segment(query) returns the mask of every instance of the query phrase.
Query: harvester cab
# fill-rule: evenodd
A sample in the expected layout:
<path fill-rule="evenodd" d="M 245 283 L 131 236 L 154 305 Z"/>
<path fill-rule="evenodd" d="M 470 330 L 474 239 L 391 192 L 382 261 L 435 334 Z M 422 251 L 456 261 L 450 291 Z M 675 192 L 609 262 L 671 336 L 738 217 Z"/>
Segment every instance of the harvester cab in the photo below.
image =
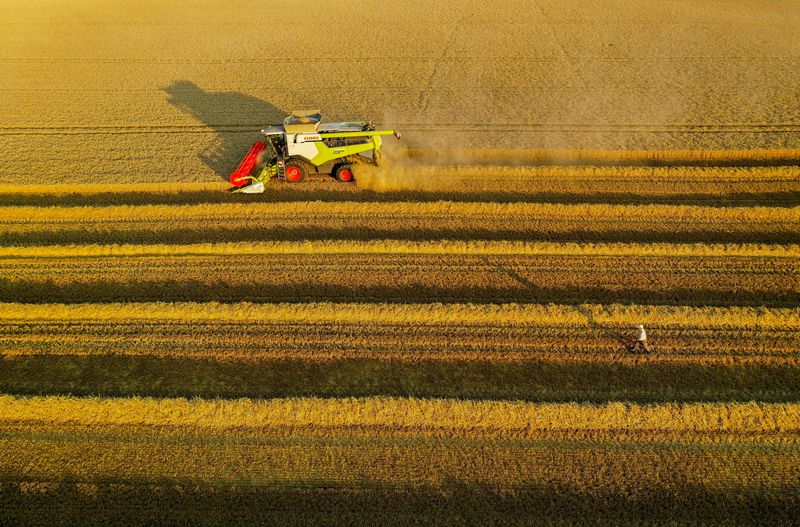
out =
<path fill-rule="evenodd" d="M 283 124 L 270 126 L 260 131 L 266 140 L 254 143 L 235 171 L 230 174 L 230 181 L 236 188 L 235 192 L 252 193 L 264 193 L 266 183 L 271 177 L 291 183 L 303 182 L 309 174 L 328 174 L 342 182 L 355 182 L 358 164 L 378 165 L 381 161 L 382 136 L 393 135 L 399 139 L 400 134 L 392 130 L 377 130 L 367 121 L 355 121 L 322 123 L 319 110 L 305 111 L 296 111 L 284 119 Z"/>

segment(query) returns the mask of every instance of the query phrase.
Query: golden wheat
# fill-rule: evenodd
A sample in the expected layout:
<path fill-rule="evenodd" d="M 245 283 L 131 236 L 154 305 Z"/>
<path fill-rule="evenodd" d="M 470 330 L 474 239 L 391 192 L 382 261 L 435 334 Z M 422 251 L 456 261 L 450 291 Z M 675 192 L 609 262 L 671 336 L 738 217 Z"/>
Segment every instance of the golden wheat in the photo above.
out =
<path fill-rule="evenodd" d="M 0 184 L 0 194 L 13 196 L 20 195 L 41 195 L 51 197 L 55 199 L 72 194 L 96 195 L 101 194 L 121 194 L 172 193 L 206 191 L 225 191 L 231 186 L 223 181 L 219 182 L 174 182 L 152 183 L 123 183 L 119 182 L 103 183 L 87 183 L 77 184 L 61 183 L 57 185 L 40 183 L 22 184 Z M 780 176 L 776 174 L 770 178 Z"/>
<path fill-rule="evenodd" d="M 184 245 L 151 244 L 131 245 L 108 244 L 104 245 L 91 244 L 14 247 L 0 247 L 0 258 L 58 258 L 123 256 L 202 256 L 302 254 L 357 254 L 526 255 L 619 256 L 644 257 L 648 256 L 795 258 L 800 257 L 800 244 L 680 244 L 658 243 L 647 244 L 627 243 L 566 243 L 491 241 L 449 241 L 421 242 L 397 240 L 341 241 L 321 240 L 292 242 L 204 243 Z"/>
<path fill-rule="evenodd" d="M 792 403 L 776 404 L 755 403 L 741 404 L 706 403 L 644 406 L 632 404 L 614 403 L 599 406 L 575 403 L 551 404 L 499 401 L 432 400 L 405 398 L 354 398 L 332 399 L 304 398 L 257 401 L 248 399 L 222 401 L 136 398 L 116 399 L 61 397 L 25 397 L 0 395 L 0 423 L 34 423 L 98 426 L 134 425 L 143 427 L 162 426 L 219 429 L 257 428 L 266 426 L 295 427 L 380 427 L 413 429 L 422 433 L 444 429 L 482 430 L 490 434 L 521 436 L 537 431 L 558 430 L 595 430 L 723 432 L 800 433 L 800 405 Z"/>
<path fill-rule="evenodd" d="M 499 440 L 475 441 L 468 447 L 456 440 L 411 438 L 407 441 L 368 437 L 364 439 L 333 435 L 328 441 L 311 439 L 262 436 L 262 442 L 237 438 L 188 435 L 178 437 L 138 430 L 107 435 L 103 442 L 79 429 L 76 440 L 59 430 L 44 428 L 50 437 L 31 440 L 0 440 L 4 450 L 14 455 L 1 464 L 8 479 L 51 481 L 66 478 L 82 483 L 134 482 L 183 486 L 332 487 L 413 487 L 490 486 L 497 490 L 533 487 L 567 487 L 573 492 L 624 492 L 627 497 L 642 497 L 655 490 L 670 489 L 670 495 L 684 496 L 696 487 L 742 494 L 758 493 L 766 488 L 775 494 L 789 494 L 800 465 L 795 443 L 790 436 L 785 445 L 770 437 L 751 451 L 726 451 L 716 444 L 704 445 L 684 440 L 676 443 L 680 435 L 673 436 L 670 446 L 633 441 L 620 443 L 623 435 L 591 443 L 579 435 L 567 441 L 518 442 L 508 445 Z M 67 436 L 64 441 L 54 431 Z M 741 446 L 752 446 L 746 439 Z"/>
<path fill-rule="evenodd" d="M 800 409 L 794 404 L 697 404 L 646 406 L 618 403 L 595 405 L 379 398 L 326 400 L 310 398 L 261 401 L 244 400 L 214 401 L 171 399 L 23 398 L 0 396 L 0 426 L 11 433 L 0 438 L 6 456 L 0 463 L 6 477 L 48 482 L 65 476 L 82 483 L 135 481 L 185 485 L 410 485 L 448 486 L 456 482 L 511 489 L 523 486 L 567 486 L 575 491 L 624 488 L 627 496 L 645 494 L 655 487 L 682 488 L 688 484 L 753 492 L 763 485 L 778 486 L 791 485 L 800 466 L 797 437 Z M 756 439 L 758 449 L 728 451 L 726 444 L 748 446 Z"/>
<path fill-rule="evenodd" d="M 590 218 L 595 221 L 618 220 L 627 217 L 635 219 L 639 222 L 652 221 L 719 223 L 784 223 L 788 226 L 800 223 L 800 207 L 737 207 L 725 208 L 671 205 L 546 204 L 530 203 L 499 203 L 481 202 L 465 203 L 441 201 L 431 203 L 415 202 L 383 203 L 335 202 L 309 202 L 236 204 L 158 205 L 94 207 L 0 207 L 0 224 L 57 222 L 62 223 L 78 222 L 82 223 L 107 221 L 138 222 L 173 219 L 177 220 L 202 219 L 206 221 L 229 218 L 236 219 L 267 217 L 306 217 L 323 216 L 331 219 L 363 216 L 390 219 L 400 216 L 441 216 L 451 218 L 470 218 L 517 217 L 533 219 L 573 219 Z"/>
<path fill-rule="evenodd" d="M 218 8 L 198 2 L 198 16 L 190 19 L 178 2 L 163 2 L 155 13 L 133 4 L 113 10 L 89 9 L 56 35 L 30 29 L 68 19 L 74 11 L 58 4 L 42 11 L 34 4 L 14 4 L 2 13 L 5 103 L 0 113 L 3 128 L 0 140 L 4 182 L 96 182 L 98 178 L 131 181 L 215 181 L 234 168 L 263 125 L 279 121 L 290 111 L 313 101 L 330 120 L 364 118 L 403 130 L 402 144 L 444 153 L 456 146 L 456 157 L 484 146 L 482 157 L 506 158 L 511 147 L 529 151 L 511 157 L 550 161 L 554 158 L 638 162 L 725 161 L 731 159 L 761 162 L 797 157 L 796 126 L 787 118 L 797 106 L 797 74 L 792 65 L 796 41 L 792 2 L 781 1 L 755 20 L 746 10 L 733 14 L 723 6 L 660 6 L 641 16 L 634 1 L 625 0 L 618 11 L 572 1 L 560 14 L 546 6 L 540 18 L 523 16 L 520 5 L 502 9 L 480 4 L 462 18 L 459 2 L 441 1 L 420 20 L 420 3 L 394 4 L 380 14 L 339 10 L 324 4 L 308 10 L 265 2 L 276 27 L 287 27 L 301 15 L 313 26 L 349 27 L 352 35 L 333 42 L 311 42 L 295 34 L 244 29 L 241 38 L 232 43 L 227 27 L 251 16 L 246 7 L 235 5 Z M 109 32 L 121 23 L 128 29 L 110 45 L 98 46 L 85 29 Z M 251 43 L 256 39 L 270 52 L 264 59 L 270 67 L 253 67 Z M 331 89 L 331 78 L 352 79 L 345 89 Z M 275 78 L 301 90 L 276 90 Z M 589 31 L 574 32 L 576 21 L 590 23 Z M 703 20 L 701 25 L 673 24 L 675 20 Z M 552 30 L 541 31 L 542 20 L 547 20 Z M 140 45 L 145 27 L 148 46 Z M 191 36 L 203 30 L 202 42 Z"/>
<path fill-rule="evenodd" d="M 574 306 L 554 305 L 475 304 L 351 304 L 347 303 L 265 304 L 239 303 L 235 304 L 203 303 L 155 303 L 57 304 L 40 305 L 5 303 L 0 304 L 0 320 L 44 321 L 49 320 L 109 320 L 244 321 L 283 321 L 296 323 L 333 322 L 357 319 L 362 323 L 425 324 L 521 324 L 556 325 L 565 324 L 627 326 L 633 321 L 667 327 L 716 327 L 768 329 L 773 328 L 800 329 L 800 309 L 796 308 L 648 306 L 586 304 Z"/>
<path fill-rule="evenodd" d="M 535 370 L 535 363 L 574 364 L 606 363 L 611 367 L 639 366 L 647 369 L 667 364 L 684 365 L 718 364 L 746 370 L 745 364 L 797 366 L 800 331 L 790 320 L 784 325 L 714 325 L 714 319 L 696 319 L 696 325 L 655 323 L 647 326 L 658 352 L 643 362 L 638 355 L 624 354 L 621 339 L 632 336 L 634 320 L 628 325 L 599 323 L 586 312 L 587 322 L 529 320 L 524 322 L 487 318 L 483 323 L 439 322 L 437 315 L 417 323 L 385 318 L 366 320 L 364 314 L 384 306 L 341 306 L 350 318 L 336 318 L 332 307 L 327 319 L 298 323 L 286 317 L 272 305 L 261 305 L 262 311 L 275 314 L 270 318 L 236 320 L 242 304 L 231 304 L 228 318 L 204 320 L 163 316 L 157 309 L 153 318 L 75 317 L 37 319 L 37 313 L 20 313 L 19 318 L 0 319 L 0 337 L 5 344 L 0 353 L 6 357 L 85 357 L 74 362 L 90 362 L 94 356 L 101 363 L 116 360 L 126 362 L 122 357 L 158 357 L 195 360 L 243 361 L 262 366 L 269 361 L 287 360 L 320 363 L 338 360 L 363 361 L 435 361 L 460 362 L 462 370 L 473 365 L 526 364 Z M 5 382 L 14 384 L 31 375 L 35 384 L 39 369 L 15 372 L 10 361 L 4 373 Z M 780 371 L 769 376 L 776 388 L 791 391 L 795 382 L 780 381 Z M 131 312 L 138 307 L 144 314 L 153 304 L 129 304 Z M 509 377 L 511 383 L 528 383 L 528 379 Z M 662 371 L 662 384 L 670 380 L 672 375 Z M 72 375 L 68 370 L 55 380 Z M 92 385 L 91 377 L 82 382 Z M 104 307 L 97 305 L 98 314 Z"/>
<path fill-rule="evenodd" d="M 327 238 L 485 239 L 642 241 L 795 243 L 800 235 L 800 207 L 713 207 L 658 205 L 562 205 L 520 203 L 402 202 L 398 203 L 342 202 L 290 202 L 282 203 L 117 206 L 97 207 L 0 207 L 0 239 L 8 244 L 109 243 L 158 243 L 179 241 L 183 243 L 246 241 L 257 239 L 301 240 Z"/>
<path fill-rule="evenodd" d="M 776 161 L 782 164 L 800 161 L 800 149 L 704 150 L 548 150 L 526 149 L 454 149 L 450 148 L 430 149 L 417 148 L 405 151 L 405 155 L 412 159 L 455 159 L 467 164 L 484 161 L 493 162 L 503 162 L 508 164 L 539 163 L 543 162 L 622 165 L 629 164 L 647 164 L 655 162 L 671 165 L 682 165 L 700 162 L 715 164 L 730 162 L 743 163 L 750 162 L 767 163 Z"/>
<path fill-rule="evenodd" d="M 440 166 L 391 164 L 387 167 L 360 170 L 358 176 L 357 187 L 383 192 L 423 191 L 473 195 L 480 194 L 492 199 L 520 199 L 558 201 L 585 201 L 603 199 L 606 203 L 680 200 L 685 203 L 719 202 L 731 205 L 743 201 L 755 204 L 777 200 L 794 203 L 794 195 L 800 188 L 800 169 L 793 167 L 754 167 L 750 168 L 692 167 L 600 167 L 594 166 L 552 167 L 484 166 Z M 280 187 L 275 185 L 268 187 L 267 192 L 276 192 Z"/>
<path fill-rule="evenodd" d="M 800 99 L 796 5 L 778 0 L 758 12 L 717 3 L 642 3 L 624 0 L 613 8 L 580 1 L 545 3 L 384 2 L 379 9 L 343 9 L 339 3 L 263 2 L 256 17 L 251 6 L 196 0 L 188 6 L 170 0 L 140 4 L 6 2 L 0 10 L 0 162 L 0 295 L 12 303 L 0 304 L 0 393 L 108 395 L 114 398 L 0 396 L 0 522 L 12 525 L 87 524 L 519 525 L 793 525 L 798 515 L 800 407 L 797 403 L 800 330 L 797 275 L 800 233 L 800 137 L 794 117 Z M 264 196 L 228 195 L 226 178 L 265 124 L 279 122 L 290 110 L 313 102 L 329 120 L 361 118 L 404 132 L 402 141 L 387 140 L 388 168 L 360 171 L 356 187 L 316 178 L 302 187 L 271 182 Z M 624 354 L 616 335 L 632 335 L 636 323 L 645 323 L 657 353 L 647 357 Z M 117 303 L 136 297 L 235 300 L 231 303 Z M 332 38 L 311 39 L 296 27 L 300 18 L 306 28 L 348 28 Z M 309 302 L 351 292 L 359 303 Z M 500 304 L 504 292 L 533 304 Z"/>

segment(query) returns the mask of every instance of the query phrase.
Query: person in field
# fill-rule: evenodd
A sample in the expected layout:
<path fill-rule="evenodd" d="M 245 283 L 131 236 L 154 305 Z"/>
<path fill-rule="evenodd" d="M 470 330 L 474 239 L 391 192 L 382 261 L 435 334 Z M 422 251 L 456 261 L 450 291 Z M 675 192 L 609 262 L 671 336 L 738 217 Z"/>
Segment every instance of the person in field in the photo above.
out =
<path fill-rule="evenodd" d="M 636 336 L 631 345 L 630 350 L 632 353 L 640 349 L 644 351 L 645 354 L 649 354 L 651 350 L 647 343 L 647 335 L 643 325 L 641 323 L 637 328 Z"/>

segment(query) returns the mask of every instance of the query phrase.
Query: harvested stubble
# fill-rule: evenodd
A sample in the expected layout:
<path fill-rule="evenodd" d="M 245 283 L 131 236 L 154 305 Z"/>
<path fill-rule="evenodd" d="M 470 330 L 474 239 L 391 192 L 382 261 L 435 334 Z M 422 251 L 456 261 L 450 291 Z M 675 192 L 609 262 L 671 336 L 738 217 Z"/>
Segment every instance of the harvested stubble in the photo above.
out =
<path fill-rule="evenodd" d="M 59 393 L 115 395 L 262 397 L 310 395 L 333 396 L 401 395 L 546 401 L 586 400 L 680 401 L 794 401 L 800 391 L 797 349 L 800 343 L 800 316 L 796 309 L 733 308 L 674 308 L 647 306 L 425 305 L 304 304 L 177 304 L 47 305 L 3 304 L 0 335 L 5 343 L 0 389 L 17 393 Z M 620 339 L 632 334 L 631 321 L 642 321 L 649 327 L 657 355 L 647 358 L 625 354 Z M 192 371 L 192 384 L 185 383 L 185 371 Z"/>
<path fill-rule="evenodd" d="M 552 502 L 548 514 L 572 503 L 566 496 L 592 496 L 593 503 L 605 499 L 606 515 L 626 521 L 656 517 L 681 518 L 650 501 L 655 493 L 692 508 L 692 514 L 726 519 L 747 510 L 765 520 L 781 521 L 793 512 L 799 466 L 798 429 L 800 414 L 796 404 L 601 405 L 508 403 L 378 398 L 329 400 L 314 399 L 210 401 L 132 399 L 18 398 L 0 397 L 3 450 L 11 454 L 0 461 L 5 479 L 2 495 L 35 496 L 44 502 L 83 493 L 104 499 L 132 483 L 144 490 L 134 502 L 150 509 L 172 495 L 169 489 L 193 489 L 196 511 L 214 507 L 203 496 L 203 488 L 224 489 L 233 500 L 240 489 L 262 490 L 268 497 L 274 488 L 305 487 L 309 493 L 327 496 L 331 488 L 386 492 L 392 501 L 424 488 L 436 495 L 455 493 L 473 497 L 502 517 L 509 515 L 508 501 L 531 514 L 545 492 Z M 305 500 L 266 511 L 267 519 L 277 512 L 297 522 L 306 516 Z M 473 500 L 451 504 L 462 514 L 476 514 Z M 349 509 L 346 502 L 327 512 L 335 518 Z M 625 505 L 607 498 L 622 493 L 627 497 Z"/>
<path fill-rule="evenodd" d="M 574 244 L 503 242 L 409 242 L 388 240 L 364 242 L 333 241 L 178 245 L 139 245 L 7 247 L 0 249 L 0 300 L 34 302 L 185 301 L 252 301 L 263 302 L 306 301 L 421 302 L 614 302 L 719 305 L 795 305 L 800 298 L 800 285 L 795 278 L 800 271 L 800 248 L 796 246 L 637 244 Z M 260 286 L 253 289 L 251 279 L 257 275 Z"/>
<path fill-rule="evenodd" d="M 292 202 L 282 203 L 117 206 L 99 207 L 0 207 L 0 241 L 13 244 L 81 243 L 137 243 L 321 239 L 338 238 L 361 240 L 379 238 L 622 241 L 794 243 L 800 238 L 800 208 L 748 207 L 719 208 L 715 207 L 657 205 L 564 205 L 525 203 L 403 202 L 395 203 L 343 202 Z"/>

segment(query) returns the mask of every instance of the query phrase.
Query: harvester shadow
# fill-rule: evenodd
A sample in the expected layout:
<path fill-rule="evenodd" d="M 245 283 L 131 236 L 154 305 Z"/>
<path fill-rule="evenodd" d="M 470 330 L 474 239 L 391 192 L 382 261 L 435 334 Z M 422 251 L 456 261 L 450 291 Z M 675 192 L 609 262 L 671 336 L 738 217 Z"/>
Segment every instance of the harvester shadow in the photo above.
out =
<path fill-rule="evenodd" d="M 208 92 L 189 80 L 178 80 L 162 90 L 169 95 L 168 102 L 202 123 L 216 133 L 216 143 L 210 151 L 202 151 L 197 153 L 198 158 L 221 178 L 227 181 L 228 175 L 237 165 L 252 143 L 260 138 L 258 131 L 266 125 L 282 121 L 286 114 L 283 110 L 270 103 L 249 95 L 236 92 Z"/>

